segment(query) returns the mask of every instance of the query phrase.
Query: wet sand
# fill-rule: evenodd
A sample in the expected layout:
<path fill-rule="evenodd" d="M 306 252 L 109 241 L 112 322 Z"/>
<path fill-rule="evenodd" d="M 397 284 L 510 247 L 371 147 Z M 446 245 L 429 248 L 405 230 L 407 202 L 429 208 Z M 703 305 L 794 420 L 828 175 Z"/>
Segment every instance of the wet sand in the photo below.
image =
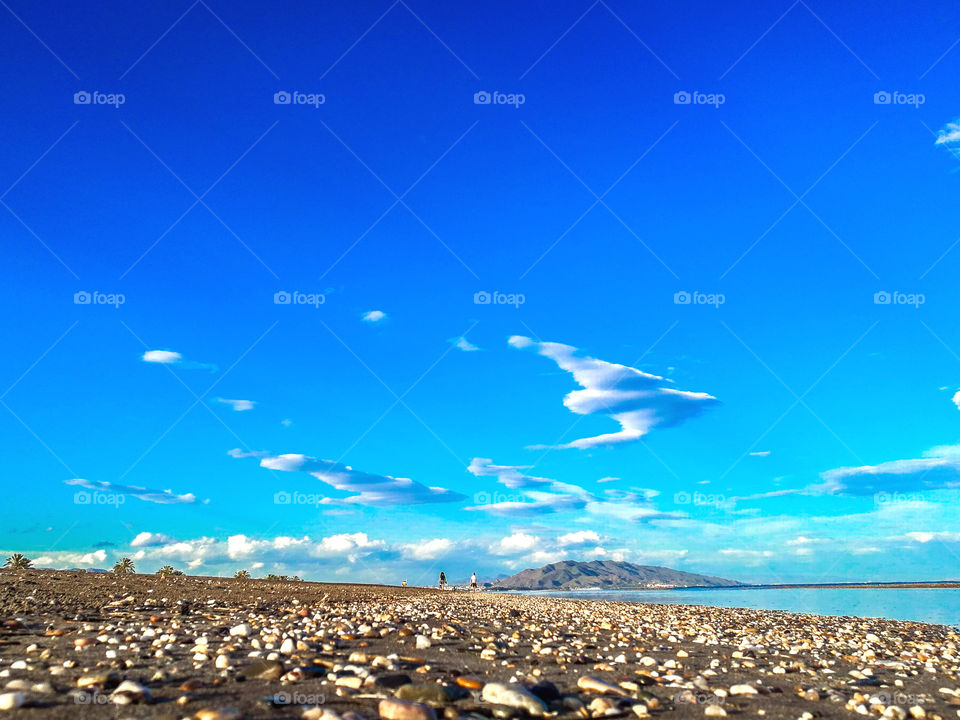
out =
<path fill-rule="evenodd" d="M 394 587 L 185 577 L 123 576 L 73 572 L 0 572 L 0 709 L 0 718 L 297 718 L 423 720 L 435 718 L 612 717 L 696 718 L 736 715 L 795 720 L 865 714 L 894 720 L 952 718 L 960 716 L 960 637 L 951 628 L 917 623 L 720 608 L 577 600 Z"/>

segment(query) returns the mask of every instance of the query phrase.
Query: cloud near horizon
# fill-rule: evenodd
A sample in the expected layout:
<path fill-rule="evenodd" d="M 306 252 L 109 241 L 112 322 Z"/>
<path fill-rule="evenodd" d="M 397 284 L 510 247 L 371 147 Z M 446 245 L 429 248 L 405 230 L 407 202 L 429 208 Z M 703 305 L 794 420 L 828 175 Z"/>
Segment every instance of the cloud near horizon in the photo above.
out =
<path fill-rule="evenodd" d="M 474 497 L 478 504 L 463 509 L 468 511 L 481 512 L 500 517 L 526 517 L 568 511 L 585 511 L 586 515 L 628 522 L 647 522 L 655 520 L 681 520 L 687 517 L 684 513 L 664 512 L 657 509 L 650 502 L 660 493 L 652 490 L 635 490 L 607 489 L 598 494 L 574 484 L 525 474 L 529 466 L 496 465 L 488 458 L 473 458 L 467 470 L 477 477 L 496 477 L 498 483 L 518 492 L 514 494 L 507 494 L 479 492 Z"/>
<path fill-rule="evenodd" d="M 575 380 L 583 389 L 570 392 L 564 398 L 563 403 L 570 411 L 580 415 L 605 415 L 621 424 L 621 431 L 581 439 L 555 446 L 538 445 L 533 448 L 584 449 L 636 442 L 653 429 L 677 426 L 699 415 L 705 410 L 720 404 L 719 400 L 707 393 L 678 390 L 670 386 L 670 381 L 662 377 L 643 372 L 635 368 L 578 355 L 579 350 L 572 346 L 549 342 L 537 342 L 525 336 L 512 336 L 507 343 L 518 349 L 531 349 L 557 363 L 560 368 L 572 374 Z"/>
<path fill-rule="evenodd" d="M 283 454 L 277 455 L 261 452 L 250 452 L 234 449 L 228 453 L 234 458 L 255 457 L 260 458 L 260 466 L 271 470 L 307 473 L 337 490 L 354 494 L 344 498 L 323 497 L 319 503 L 325 505 L 337 505 L 352 504 L 379 507 L 390 507 L 398 505 L 457 502 L 466 499 L 465 495 L 440 487 L 428 487 L 410 479 L 364 472 L 336 462 L 299 454 Z"/>

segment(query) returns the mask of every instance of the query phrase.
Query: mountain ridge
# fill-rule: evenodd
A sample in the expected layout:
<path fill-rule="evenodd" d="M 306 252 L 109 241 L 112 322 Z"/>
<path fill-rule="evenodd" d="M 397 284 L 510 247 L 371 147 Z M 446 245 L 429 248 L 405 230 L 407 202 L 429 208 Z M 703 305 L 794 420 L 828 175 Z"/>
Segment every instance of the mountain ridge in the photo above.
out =
<path fill-rule="evenodd" d="M 686 572 L 660 566 L 639 565 L 620 561 L 595 560 L 586 562 L 578 561 L 563 561 L 546 565 L 540 568 L 526 569 L 512 576 L 489 583 L 489 588 L 497 590 L 565 590 L 588 589 L 643 589 L 685 587 L 735 587 L 743 584 L 732 580 Z"/>

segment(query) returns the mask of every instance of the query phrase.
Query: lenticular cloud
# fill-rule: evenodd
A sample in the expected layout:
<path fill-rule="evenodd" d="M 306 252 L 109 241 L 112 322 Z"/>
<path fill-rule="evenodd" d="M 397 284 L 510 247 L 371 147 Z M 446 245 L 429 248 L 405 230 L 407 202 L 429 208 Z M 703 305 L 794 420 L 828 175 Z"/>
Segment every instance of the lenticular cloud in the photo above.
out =
<path fill-rule="evenodd" d="M 568 371 L 583 389 L 570 392 L 564 397 L 564 406 L 578 415 L 606 415 L 621 425 L 621 431 L 580 439 L 554 447 L 583 449 L 638 441 L 653 428 L 675 426 L 701 414 L 705 409 L 720 404 L 716 398 L 706 393 L 678 390 L 672 387 L 667 379 L 643 372 L 635 368 L 587 357 L 577 357 L 578 348 L 558 343 L 538 342 L 524 336 L 514 336 L 509 339 L 510 346 L 520 349 L 531 349 L 555 361 L 561 369 Z"/>
<path fill-rule="evenodd" d="M 324 497 L 320 502 L 325 505 L 362 505 L 386 507 L 417 504 L 455 502 L 463 500 L 466 496 L 443 487 L 428 487 L 410 479 L 368 473 L 337 462 L 298 454 L 285 454 L 275 455 L 259 452 L 246 452 L 236 449 L 228 453 L 236 458 L 259 457 L 261 467 L 272 470 L 307 473 L 337 490 L 354 494 L 344 498 Z"/>

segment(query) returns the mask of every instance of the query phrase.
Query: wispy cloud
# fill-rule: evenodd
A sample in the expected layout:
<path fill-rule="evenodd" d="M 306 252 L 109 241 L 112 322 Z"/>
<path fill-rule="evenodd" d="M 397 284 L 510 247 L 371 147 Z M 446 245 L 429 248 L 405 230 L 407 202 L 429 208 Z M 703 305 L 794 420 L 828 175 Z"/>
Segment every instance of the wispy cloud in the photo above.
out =
<path fill-rule="evenodd" d="M 949 146 L 960 143 L 960 119 L 948 123 L 942 128 L 938 132 L 935 144 L 940 145 Z"/>
<path fill-rule="evenodd" d="M 155 490 L 137 486 L 112 483 L 107 481 L 92 481 L 80 478 L 76 478 L 65 481 L 66 485 L 78 486 L 93 492 L 126 497 L 131 496 L 144 501 L 161 504 L 190 504 L 199 502 L 193 493 L 176 494 L 169 490 Z"/>
<path fill-rule="evenodd" d="M 480 350 L 480 348 L 470 342 L 465 337 L 462 336 L 453 338 L 449 341 L 458 349 L 465 352 L 474 352 Z"/>
<path fill-rule="evenodd" d="M 147 350 L 141 357 L 142 361 L 149 363 L 168 365 L 174 365 L 187 369 L 200 369 L 212 371 L 217 371 L 216 365 L 186 360 L 181 353 L 175 351 L 165 350 Z"/>
<path fill-rule="evenodd" d="M 571 411 L 580 415 L 604 414 L 621 424 L 621 431 L 577 440 L 554 447 L 586 449 L 638 441 L 653 428 L 677 426 L 719 403 L 717 399 L 707 393 L 678 390 L 670 386 L 671 382 L 665 378 L 643 372 L 635 368 L 587 357 L 578 357 L 578 348 L 553 342 L 537 342 L 527 337 L 514 336 L 509 339 L 510 346 L 520 349 L 531 349 L 555 361 L 560 368 L 569 372 L 583 389 L 570 392 L 564 399 L 564 405 Z"/>
<path fill-rule="evenodd" d="M 268 453 L 246 452 L 236 449 L 229 452 L 234 457 L 260 457 L 260 466 L 270 470 L 307 473 L 337 490 L 354 494 L 344 498 L 324 497 L 320 503 L 326 505 L 353 504 L 386 507 L 402 505 L 455 502 L 464 500 L 467 496 L 441 487 L 428 487 L 408 478 L 402 478 L 365 472 L 337 462 L 298 454 L 287 454 L 273 455 Z"/>
<path fill-rule="evenodd" d="M 153 547 L 171 544 L 177 542 L 174 538 L 162 533 L 156 533 L 144 531 L 137 534 L 130 544 L 131 547 Z"/>
<path fill-rule="evenodd" d="M 230 399 L 217 397 L 216 401 L 223 404 L 227 404 L 231 406 L 233 410 L 238 412 L 252 410 L 256 406 L 256 401 L 240 399 Z"/>
<path fill-rule="evenodd" d="M 495 477 L 499 483 L 512 490 L 518 491 L 515 496 L 502 498 L 499 494 L 478 493 L 475 497 L 480 498 L 486 495 L 494 501 L 478 504 L 464 509 L 502 517 L 525 517 L 571 511 L 583 511 L 587 514 L 628 522 L 647 522 L 655 520 L 686 519 L 682 513 L 669 513 L 661 511 L 652 506 L 651 500 L 659 494 L 652 490 L 635 489 L 631 490 L 607 489 L 599 493 L 592 492 L 579 485 L 526 474 L 527 466 L 497 465 L 487 458 L 474 458 L 467 469 L 476 477 Z"/>

